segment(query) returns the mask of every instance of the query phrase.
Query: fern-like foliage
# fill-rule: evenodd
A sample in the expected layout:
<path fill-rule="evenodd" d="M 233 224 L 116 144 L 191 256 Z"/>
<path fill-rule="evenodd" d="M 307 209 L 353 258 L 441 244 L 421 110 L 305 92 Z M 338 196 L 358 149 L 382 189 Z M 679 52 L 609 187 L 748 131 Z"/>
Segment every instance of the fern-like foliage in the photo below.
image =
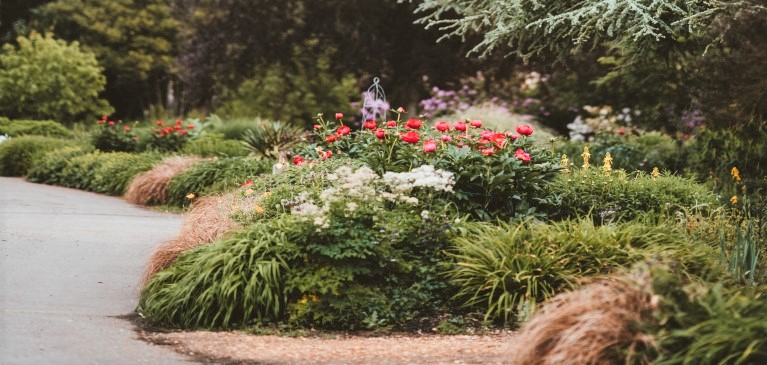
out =
<path fill-rule="evenodd" d="M 661 41 L 677 41 L 696 36 L 704 32 L 713 19 L 723 12 L 734 12 L 747 6 L 758 11 L 766 11 L 762 0 L 525 0 L 420 0 L 416 12 L 422 15 L 419 22 L 429 27 L 437 27 L 446 34 L 442 38 L 458 36 L 464 39 L 470 34 L 480 34 L 482 40 L 469 52 L 485 56 L 502 47 L 508 47 L 511 54 L 527 59 L 553 53 L 559 60 L 571 53 L 577 53 L 608 42 L 616 46 L 637 49 L 650 49 Z"/>

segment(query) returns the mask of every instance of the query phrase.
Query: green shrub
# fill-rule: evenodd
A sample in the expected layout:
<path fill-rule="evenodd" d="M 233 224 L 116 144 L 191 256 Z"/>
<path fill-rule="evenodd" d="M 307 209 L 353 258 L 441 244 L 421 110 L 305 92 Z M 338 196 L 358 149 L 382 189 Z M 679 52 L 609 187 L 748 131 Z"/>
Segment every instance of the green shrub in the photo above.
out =
<path fill-rule="evenodd" d="M 7 140 L 0 145 L 0 176 L 25 176 L 30 167 L 33 166 L 36 160 L 43 156 L 46 152 L 67 147 L 76 145 L 76 142 L 51 137 L 35 136 L 22 136 Z"/>
<path fill-rule="evenodd" d="M 243 157 L 249 155 L 248 151 L 240 141 L 226 140 L 222 134 L 209 134 L 201 135 L 199 138 L 188 141 L 182 150 L 182 153 L 187 154 L 205 157 Z"/>
<path fill-rule="evenodd" d="M 257 125 L 265 122 L 265 120 L 260 118 L 236 118 L 223 120 L 215 114 L 210 117 L 211 121 L 211 132 L 223 135 L 225 139 L 236 140 L 240 140 L 244 137 L 246 130 L 252 130 Z"/>
<path fill-rule="evenodd" d="M 137 145 L 138 137 L 134 128 L 137 126 L 138 122 L 132 124 L 128 123 L 124 123 L 120 120 L 116 121 L 108 120 L 105 116 L 97 122 L 98 126 L 98 130 L 92 133 L 92 142 L 96 149 L 106 152 L 132 152 L 137 150 Z"/>
<path fill-rule="evenodd" d="M 134 177 L 153 168 L 163 157 L 161 154 L 153 152 L 138 154 L 122 153 L 117 152 L 103 154 L 99 155 L 102 160 L 99 166 L 95 171 L 93 180 L 89 185 L 89 190 L 110 195 L 123 195 L 130 184 Z"/>
<path fill-rule="evenodd" d="M 27 175 L 27 179 L 32 182 L 42 183 L 56 185 L 63 185 L 61 174 L 65 167 L 68 165 L 69 161 L 75 157 L 87 154 L 92 151 L 92 147 L 73 146 L 47 152 L 43 156 L 36 160 L 29 170 Z"/>
<path fill-rule="evenodd" d="M 572 172 L 559 174 L 549 187 L 562 200 L 559 204 L 550 206 L 548 212 L 552 218 L 560 218 L 591 214 L 599 221 L 606 222 L 618 219 L 631 219 L 643 213 L 667 211 L 674 212 L 693 207 L 712 207 L 717 205 L 717 198 L 710 190 L 692 180 L 676 176 L 664 175 L 655 177 L 641 173 L 633 177 L 627 176 L 623 171 L 614 171 L 608 175 L 600 169 L 592 166 L 588 171 L 577 167 L 571 167 Z"/>
<path fill-rule="evenodd" d="M 592 163 L 601 163 L 605 155 L 609 152 L 613 160 L 612 168 L 617 169 L 622 169 L 630 172 L 637 171 L 651 172 L 656 167 L 662 171 L 670 170 L 679 173 L 684 167 L 684 156 L 685 152 L 672 137 L 658 132 L 648 132 L 638 136 L 607 133 L 598 133 L 594 142 L 568 142 L 556 148 L 558 155 L 564 154 L 579 167 L 582 163 L 581 155 L 585 146 L 589 147 L 592 158 Z"/>
<path fill-rule="evenodd" d="M 57 122 L 48 120 L 44 121 L 28 120 L 12 120 L 0 117 L 0 134 L 6 134 L 12 137 L 27 135 L 35 135 L 64 138 L 72 136 L 72 133 L 65 127 Z"/>
<path fill-rule="evenodd" d="M 227 190 L 238 187 L 246 181 L 271 170 L 274 162 L 269 160 L 265 161 L 236 157 L 232 157 L 199 162 L 185 172 L 173 178 L 170 182 L 168 188 L 168 204 L 182 206 L 188 202 L 187 195 L 193 193 L 198 196 Z"/>
<path fill-rule="evenodd" d="M 286 299 L 283 288 L 283 277 L 289 266 L 280 256 L 278 248 L 289 241 L 278 221 L 268 224 L 257 224 L 239 232 L 236 237 L 202 246 L 181 255 L 170 268 L 156 274 L 142 291 L 137 311 L 151 323 L 166 326 L 188 328 L 236 327 L 266 321 L 273 321 L 284 316 Z"/>
<path fill-rule="evenodd" d="M 98 151 L 94 151 L 87 154 L 75 156 L 68 160 L 66 165 L 61 172 L 61 185 L 72 188 L 92 191 L 96 172 L 105 161 L 102 155 L 111 154 Z"/>
<path fill-rule="evenodd" d="M 455 238 L 452 254 L 456 264 L 447 272 L 453 284 L 460 289 L 457 298 L 461 299 L 466 307 L 479 309 L 485 312 L 487 318 L 508 320 L 529 315 L 541 301 L 566 289 L 574 287 L 581 278 L 609 272 L 619 267 L 628 265 L 643 258 L 667 257 L 694 272 L 704 274 L 716 267 L 716 253 L 712 246 L 690 241 L 684 230 L 672 223 L 660 221 L 650 222 L 640 220 L 621 224 L 596 226 L 590 218 L 556 222 L 549 224 L 527 222 L 511 225 L 505 224 L 475 223 L 468 225 L 466 234 Z"/>

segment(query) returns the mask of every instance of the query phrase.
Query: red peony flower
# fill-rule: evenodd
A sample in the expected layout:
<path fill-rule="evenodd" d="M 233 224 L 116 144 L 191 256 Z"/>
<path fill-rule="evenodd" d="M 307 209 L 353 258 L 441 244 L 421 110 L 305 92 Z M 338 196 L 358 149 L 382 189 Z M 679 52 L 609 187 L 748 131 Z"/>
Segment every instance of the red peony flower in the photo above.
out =
<path fill-rule="evenodd" d="M 375 136 L 379 139 L 384 139 L 386 135 L 386 133 L 384 129 L 383 129 L 380 128 L 375 131 Z"/>
<path fill-rule="evenodd" d="M 440 139 L 444 142 L 448 142 L 452 141 L 452 137 L 449 135 L 441 135 Z"/>
<path fill-rule="evenodd" d="M 176 121 L 176 125 L 182 125 L 183 123 L 184 122 L 180 119 L 177 119 Z"/>
<path fill-rule="evenodd" d="M 516 131 L 521 135 L 528 136 L 532 134 L 533 134 L 533 129 L 531 126 L 527 125 L 521 125 L 516 127 Z"/>
<path fill-rule="evenodd" d="M 437 143 L 434 139 L 430 139 L 425 141 L 423 145 L 423 149 L 425 153 L 431 153 L 437 150 Z"/>
<path fill-rule="evenodd" d="M 174 130 L 178 131 L 182 129 L 180 125 L 176 124 L 178 125 L 174 125 L 173 128 Z"/>
<path fill-rule="evenodd" d="M 328 150 L 321 153 L 320 152 L 320 156 L 321 160 L 325 160 L 331 157 L 332 156 L 332 152 L 329 150 Z"/>
<path fill-rule="evenodd" d="M 481 130 L 479 134 L 481 138 L 483 138 L 490 139 L 494 134 L 495 133 L 489 130 L 483 130 L 482 132 Z"/>
<path fill-rule="evenodd" d="M 299 155 L 293 158 L 292 161 L 295 165 L 300 165 L 304 163 L 305 163 L 305 161 L 303 157 Z"/>
<path fill-rule="evenodd" d="M 335 135 L 331 134 L 332 135 L 328 135 L 325 140 L 326 143 L 332 143 L 336 141 L 339 137 Z"/>
<path fill-rule="evenodd" d="M 494 133 L 488 138 L 497 148 L 501 149 L 505 147 L 508 141 L 505 134 L 501 133 Z"/>
<path fill-rule="evenodd" d="M 247 180 L 246 182 L 241 185 L 241 187 L 248 187 L 253 185 L 254 184 L 252 180 Z"/>
<path fill-rule="evenodd" d="M 616 134 L 623 135 L 625 134 L 625 130 L 623 129 L 618 129 L 616 132 L 618 133 Z"/>
<path fill-rule="evenodd" d="M 125 131 L 130 131 L 131 129 L 132 128 L 128 125 L 125 125 L 124 128 Z"/>
<path fill-rule="evenodd" d="M 116 123 L 114 121 L 110 121 L 107 123 L 111 126 L 112 126 Z"/>
<path fill-rule="evenodd" d="M 457 122 L 453 123 L 453 128 L 459 131 L 464 132 L 467 130 L 467 125 L 463 122 Z"/>
<path fill-rule="evenodd" d="M 181 135 L 185 135 L 187 132 L 188 131 L 182 129 L 177 132 Z"/>
<path fill-rule="evenodd" d="M 401 134 L 401 139 L 405 142 L 413 144 L 417 143 L 420 139 L 419 133 L 415 131 L 410 131 L 405 133 Z"/>
<path fill-rule="evenodd" d="M 338 120 L 342 119 L 345 116 L 341 113 L 335 113 L 335 118 Z"/>
<path fill-rule="evenodd" d="M 512 135 L 509 136 L 512 141 L 516 141 L 517 140 L 519 136 L 517 135 L 510 134 Z"/>
<path fill-rule="evenodd" d="M 163 126 L 163 124 L 164 124 L 162 120 L 157 120 L 156 124 L 159 126 Z"/>
<path fill-rule="evenodd" d="M 346 126 L 342 126 L 337 129 L 337 134 L 340 135 L 349 135 L 351 131 L 350 127 Z"/>
<path fill-rule="evenodd" d="M 104 121 L 105 121 L 109 118 L 105 115 L 103 116 L 102 116 L 101 120 Z"/>
<path fill-rule="evenodd" d="M 396 127 L 396 121 L 392 120 L 389 120 L 386 124 L 387 127 L 392 128 Z"/>
<path fill-rule="evenodd" d="M 523 162 L 527 163 L 531 162 L 531 158 L 530 155 L 520 148 L 516 151 L 515 156 L 515 157 Z"/>
<path fill-rule="evenodd" d="M 422 123 L 423 122 L 419 119 L 408 119 L 405 126 L 408 128 L 413 129 L 418 129 L 421 127 Z"/>
<path fill-rule="evenodd" d="M 435 127 L 438 131 L 443 132 L 448 131 L 450 130 L 450 126 L 449 123 L 442 121 L 437 123 L 436 123 Z"/>
<path fill-rule="evenodd" d="M 188 124 L 190 125 L 187 125 L 187 129 L 193 129 L 196 127 L 192 124 Z"/>
<path fill-rule="evenodd" d="M 320 125 L 315 124 L 314 126 L 313 124 L 313 128 L 316 130 L 320 129 Z"/>
<path fill-rule="evenodd" d="M 470 120 L 470 125 L 475 128 L 478 128 L 482 126 L 482 121 L 480 120 L 472 120 L 471 122 Z"/>
<path fill-rule="evenodd" d="M 481 150 L 481 153 L 486 156 L 493 155 L 495 151 L 494 148 L 490 147 L 491 148 L 486 148 Z"/>
<path fill-rule="evenodd" d="M 363 122 L 363 127 L 370 130 L 375 130 L 376 128 L 376 121 L 374 120 L 370 120 L 364 123 Z"/>

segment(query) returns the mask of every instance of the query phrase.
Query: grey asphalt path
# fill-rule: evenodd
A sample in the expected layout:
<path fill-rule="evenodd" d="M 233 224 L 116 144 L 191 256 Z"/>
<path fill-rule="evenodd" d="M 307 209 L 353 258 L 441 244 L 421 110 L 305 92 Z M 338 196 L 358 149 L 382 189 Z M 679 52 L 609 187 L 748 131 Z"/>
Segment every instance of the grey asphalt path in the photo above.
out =
<path fill-rule="evenodd" d="M 179 215 L 156 213 L 131 205 L 120 199 L 64 188 L 30 183 L 21 179 L 0 177 L 0 364 L 160 364 L 191 363 L 188 359 L 169 350 L 137 340 L 131 322 L 116 317 L 133 312 L 137 304 L 138 286 L 142 268 L 154 246 L 175 234 L 182 222 Z"/>

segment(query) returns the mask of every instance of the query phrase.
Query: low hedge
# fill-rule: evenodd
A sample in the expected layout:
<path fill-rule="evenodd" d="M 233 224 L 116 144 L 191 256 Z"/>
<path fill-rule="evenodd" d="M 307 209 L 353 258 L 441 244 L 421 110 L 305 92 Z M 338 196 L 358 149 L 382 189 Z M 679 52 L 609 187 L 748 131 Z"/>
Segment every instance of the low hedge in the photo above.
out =
<path fill-rule="evenodd" d="M 63 137 L 61 138 L 71 137 L 72 133 L 64 126 L 54 121 L 47 120 L 43 121 L 33 120 L 11 120 L 7 118 L 0 117 L 0 135 L 6 134 L 12 137 L 27 135 L 34 135 L 54 137 Z"/>
<path fill-rule="evenodd" d="M 274 161 L 268 160 L 259 160 L 236 157 L 231 157 L 205 161 L 196 164 L 188 170 L 172 179 L 168 187 L 168 204 L 172 205 L 181 206 L 188 202 L 187 195 L 193 193 L 198 196 L 219 192 L 238 187 L 246 181 L 264 173 L 271 171 Z"/>
<path fill-rule="evenodd" d="M 0 176 L 25 176 L 32 165 L 47 152 L 67 147 L 77 146 L 76 142 L 57 138 L 41 136 L 23 136 L 10 139 L 0 144 Z"/>

